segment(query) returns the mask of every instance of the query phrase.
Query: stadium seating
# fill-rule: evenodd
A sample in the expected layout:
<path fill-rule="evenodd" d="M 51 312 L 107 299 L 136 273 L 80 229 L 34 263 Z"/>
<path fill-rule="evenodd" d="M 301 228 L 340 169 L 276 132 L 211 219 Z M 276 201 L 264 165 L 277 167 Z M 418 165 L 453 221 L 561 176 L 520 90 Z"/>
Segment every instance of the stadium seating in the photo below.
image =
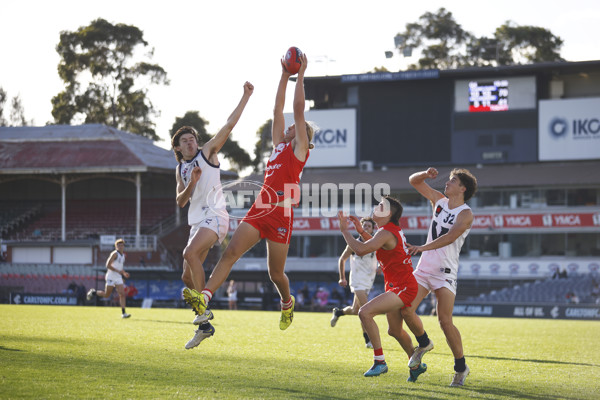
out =
<path fill-rule="evenodd" d="M 100 200 L 67 200 L 66 207 L 67 240 L 85 239 L 103 234 L 126 235 L 135 233 L 135 199 L 104 199 Z M 17 240 L 57 240 L 61 238 L 61 208 L 59 202 L 49 202 L 38 208 L 39 216 L 28 221 L 22 229 L 12 232 L 7 238 Z M 143 199 L 141 205 L 141 231 L 150 229 L 165 219 L 173 215 L 175 211 L 174 199 Z"/>
<path fill-rule="evenodd" d="M 564 279 L 556 279 L 538 280 L 532 283 L 525 283 L 521 285 L 516 285 L 510 288 L 505 287 L 498 291 L 493 290 L 487 294 L 483 293 L 478 296 L 469 297 L 469 301 L 486 302 L 529 303 L 566 303 L 571 301 L 572 294 L 577 296 L 579 303 L 593 303 L 597 300 L 592 294 L 592 290 L 595 284 L 600 282 L 600 275 L 596 273 L 594 274 L 586 274 L 572 275 Z"/>

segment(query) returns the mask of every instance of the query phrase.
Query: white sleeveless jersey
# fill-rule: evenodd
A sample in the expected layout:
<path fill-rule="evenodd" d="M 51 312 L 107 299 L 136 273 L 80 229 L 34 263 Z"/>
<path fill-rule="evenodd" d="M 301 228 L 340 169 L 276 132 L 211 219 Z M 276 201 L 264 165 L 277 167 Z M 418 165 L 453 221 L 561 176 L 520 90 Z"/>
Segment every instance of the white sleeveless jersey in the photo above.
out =
<path fill-rule="evenodd" d="M 375 252 L 372 252 L 361 257 L 353 253 L 350 258 L 350 265 L 349 284 L 352 289 L 369 291 L 372 287 L 375 279 L 378 263 Z"/>
<path fill-rule="evenodd" d="M 441 248 L 422 252 L 417 267 L 418 270 L 446 277 L 447 278 L 456 280 L 458 271 L 460 250 L 467 236 L 470 231 L 470 227 L 452 243 Z M 453 209 L 448 208 L 449 199 L 445 197 L 436 202 L 434 208 L 433 215 L 427 238 L 428 243 L 447 233 L 454 224 L 460 212 L 464 210 L 471 210 L 467 203 Z"/>
<path fill-rule="evenodd" d="M 111 279 L 113 280 L 117 279 L 121 277 L 120 273 L 124 268 L 125 256 L 124 252 L 123 254 L 116 251 L 116 257 L 114 261 L 112 263 L 112 267 L 119 272 L 114 271 L 109 269 L 107 270 L 106 279 L 107 280 Z"/>
<path fill-rule="evenodd" d="M 213 165 L 207 160 L 201 150 L 200 150 L 192 160 L 188 161 L 182 160 L 179 167 L 180 175 L 186 187 L 191 178 L 191 172 L 194 166 L 199 166 L 202 171 L 201 177 L 198 181 L 190 199 L 190 205 L 188 211 L 188 222 L 189 226 L 199 223 L 209 215 L 223 216 L 227 215 L 226 204 L 222 190 L 219 165 Z"/>

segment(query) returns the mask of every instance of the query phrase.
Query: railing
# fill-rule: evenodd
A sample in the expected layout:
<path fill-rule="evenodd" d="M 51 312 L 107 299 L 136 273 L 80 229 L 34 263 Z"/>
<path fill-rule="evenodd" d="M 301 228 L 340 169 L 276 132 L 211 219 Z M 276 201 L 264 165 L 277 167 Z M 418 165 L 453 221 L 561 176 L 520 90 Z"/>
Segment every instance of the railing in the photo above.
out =
<path fill-rule="evenodd" d="M 122 238 L 126 244 L 126 248 L 131 251 L 156 251 L 157 247 L 157 235 L 124 235 L 120 236 L 114 235 L 102 235 L 100 238 L 100 249 L 104 251 L 114 249 L 115 242 L 118 238 Z"/>

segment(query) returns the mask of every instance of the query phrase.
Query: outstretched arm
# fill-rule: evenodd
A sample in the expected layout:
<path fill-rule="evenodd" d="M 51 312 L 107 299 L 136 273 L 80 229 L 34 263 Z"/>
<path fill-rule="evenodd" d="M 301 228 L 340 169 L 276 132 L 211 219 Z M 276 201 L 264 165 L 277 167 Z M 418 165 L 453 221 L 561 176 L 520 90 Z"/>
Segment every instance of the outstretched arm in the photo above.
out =
<path fill-rule="evenodd" d="M 306 123 L 304 113 L 305 103 L 304 77 L 307 66 L 307 59 L 306 54 L 302 54 L 301 59 L 301 65 L 299 70 L 295 88 L 293 109 L 294 113 L 294 120 L 296 133 L 295 137 L 296 141 L 295 154 L 298 159 L 303 162 L 306 158 L 307 152 L 309 148 L 309 141 L 307 133 Z"/>
<path fill-rule="evenodd" d="M 239 120 L 248 101 L 254 90 L 254 86 L 249 82 L 245 82 L 244 87 L 244 92 L 239 103 L 227 120 L 226 124 L 222 127 L 216 135 L 212 138 L 202 147 L 202 153 L 208 158 L 219 152 L 227 140 L 231 132 Z"/>
<path fill-rule="evenodd" d="M 291 74 L 285 69 L 283 60 L 281 60 L 282 73 L 280 79 L 276 95 L 275 104 L 273 112 L 272 135 L 272 139 L 273 147 L 275 147 L 284 140 L 285 121 L 283 113 L 287 83 Z"/>
<path fill-rule="evenodd" d="M 435 179 L 438 175 L 438 171 L 434 168 L 429 168 L 425 171 L 423 171 L 412 174 L 409 178 L 409 183 L 422 195 L 430 201 L 433 205 L 439 200 L 444 197 L 444 194 L 432 188 L 424 181 L 427 179 Z"/>

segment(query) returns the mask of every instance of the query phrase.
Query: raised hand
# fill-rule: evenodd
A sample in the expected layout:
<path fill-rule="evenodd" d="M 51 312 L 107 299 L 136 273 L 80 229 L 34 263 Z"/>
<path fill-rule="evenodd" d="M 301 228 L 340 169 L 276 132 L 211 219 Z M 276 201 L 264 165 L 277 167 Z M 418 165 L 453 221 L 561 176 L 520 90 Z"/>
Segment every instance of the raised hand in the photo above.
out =
<path fill-rule="evenodd" d="M 339 211 L 338 214 L 339 223 L 340 231 L 344 231 L 348 229 L 348 217 L 342 212 L 344 211 Z"/>

